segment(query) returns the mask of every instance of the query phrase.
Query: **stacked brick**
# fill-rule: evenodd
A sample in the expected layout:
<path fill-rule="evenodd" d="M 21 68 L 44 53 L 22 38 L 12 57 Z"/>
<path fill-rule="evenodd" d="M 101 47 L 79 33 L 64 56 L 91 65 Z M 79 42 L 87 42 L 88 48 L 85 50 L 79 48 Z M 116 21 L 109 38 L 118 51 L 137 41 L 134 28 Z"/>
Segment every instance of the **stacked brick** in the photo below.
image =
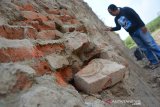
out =
<path fill-rule="evenodd" d="M 77 70 L 83 71 L 83 73 L 87 72 L 83 66 L 87 67 L 92 68 L 92 63 L 86 64 L 83 61 L 83 55 L 86 55 L 85 58 L 87 58 L 88 62 L 94 58 L 94 56 L 100 53 L 100 51 L 94 51 L 95 47 L 90 46 L 90 41 L 87 35 L 87 31 L 84 25 L 78 20 L 77 20 L 75 16 L 69 14 L 68 10 L 63 8 L 56 9 L 44 8 L 44 11 L 39 11 L 31 4 L 19 5 L 15 3 L 17 11 L 19 11 L 21 15 L 19 19 L 12 20 L 10 25 L 0 25 L 0 62 L 4 64 L 11 63 L 20 64 L 25 65 L 34 71 L 35 74 L 32 76 L 41 76 L 45 74 L 55 76 L 58 83 L 64 86 L 68 84 L 67 82 L 73 79 L 74 74 L 79 71 L 73 72 L 73 63 L 74 63 L 72 55 L 76 55 L 82 61 L 81 65 L 78 65 Z M 113 74 L 109 74 L 101 78 L 108 78 L 103 80 L 104 86 L 98 87 L 101 89 L 97 89 L 85 88 L 91 85 L 99 85 L 101 79 L 95 79 L 97 84 L 87 84 L 88 78 L 83 80 L 83 75 L 78 75 L 75 80 L 79 88 L 87 92 L 97 92 L 120 81 L 122 80 L 125 74 L 125 70 L 124 66 L 119 66 L 122 68 L 117 68 L 116 70 L 112 69 L 111 70 Z M 32 87 L 33 82 L 28 75 L 27 76 L 24 68 L 23 72 L 13 74 L 15 75 L 16 81 L 14 85 L 8 86 L 12 88 L 6 88 L 10 91 L 21 90 Z M 113 84 L 107 84 L 108 81 L 116 77 L 120 72 L 120 78 L 114 81 L 115 83 Z M 107 65 L 107 60 L 102 66 L 108 66 L 118 65 L 114 63 L 109 65 Z M 90 52 L 82 50 L 85 48 L 85 50 L 89 49 Z M 86 87 L 82 88 L 82 85 L 87 85 Z M 78 80 L 86 81 L 83 83 Z M 91 72 L 92 72 L 92 69 L 87 69 Z M 18 68 L 14 71 L 18 72 Z M 111 72 L 106 70 L 105 70 L 105 72 Z M 116 76 L 109 76 L 114 74 Z M 73 60 L 69 60 L 70 57 Z"/>

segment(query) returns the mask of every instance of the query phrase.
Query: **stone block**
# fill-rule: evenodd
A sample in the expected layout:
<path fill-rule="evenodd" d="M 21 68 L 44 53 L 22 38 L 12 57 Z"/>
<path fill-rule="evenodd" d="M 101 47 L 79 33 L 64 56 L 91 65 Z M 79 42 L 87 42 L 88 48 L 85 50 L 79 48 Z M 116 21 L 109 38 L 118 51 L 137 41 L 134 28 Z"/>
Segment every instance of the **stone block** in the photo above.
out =
<path fill-rule="evenodd" d="M 122 81 L 125 75 L 126 68 L 124 67 L 126 66 L 121 65 L 111 61 L 103 59 L 93 59 L 89 64 L 76 74 L 74 78 L 76 86 L 81 90 L 82 90 L 87 93 L 95 93 L 101 91 L 106 88 L 112 86 L 121 81 Z"/>
<path fill-rule="evenodd" d="M 82 45 L 89 42 L 89 39 L 86 34 L 78 32 L 74 32 L 72 33 L 71 33 L 64 35 L 65 42 L 64 43 L 67 49 L 71 51 L 71 52 L 75 51 L 81 47 L 84 46 Z"/>
<path fill-rule="evenodd" d="M 69 63 L 66 57 L 61 55 L 55 54 L 50 54 L 52 55 L 48 55 L 46 58 L 46 59 L 52 68 L 53 69 L 58 69 L 63 67 L 69 65 Z"/>

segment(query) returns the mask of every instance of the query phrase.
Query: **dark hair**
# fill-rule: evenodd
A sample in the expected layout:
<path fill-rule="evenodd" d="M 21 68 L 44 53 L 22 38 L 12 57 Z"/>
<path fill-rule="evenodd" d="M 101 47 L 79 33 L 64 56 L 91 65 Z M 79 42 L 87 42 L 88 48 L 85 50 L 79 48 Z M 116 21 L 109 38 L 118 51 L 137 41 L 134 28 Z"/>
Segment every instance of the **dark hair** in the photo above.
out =
<path fill-rule="evenodd" d="M 118 10 L 118 7 L 116 5 L 112 4 L 108 6 L 108 10 L 109 9 L 112 11 Z"/>

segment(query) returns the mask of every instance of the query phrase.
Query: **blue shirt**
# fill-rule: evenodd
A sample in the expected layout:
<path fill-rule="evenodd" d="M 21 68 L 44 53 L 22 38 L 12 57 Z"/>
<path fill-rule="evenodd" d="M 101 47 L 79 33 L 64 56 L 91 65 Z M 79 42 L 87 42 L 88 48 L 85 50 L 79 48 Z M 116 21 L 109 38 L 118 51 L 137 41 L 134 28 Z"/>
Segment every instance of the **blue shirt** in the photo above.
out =
<path fill-rule="evenodd" d="M 116 31 L 121 29 L 122 26 L 129 34 L 130 34 L 134 33 L 136 30 L 146 25 L 144 23 L 139 16 L 133 9 L 128 7 L 123 7 L 125 8 L 120 8 L 120 12 L 115 18 L 116 27 L 114 27 L 110 30 L 112 31 Z"/>

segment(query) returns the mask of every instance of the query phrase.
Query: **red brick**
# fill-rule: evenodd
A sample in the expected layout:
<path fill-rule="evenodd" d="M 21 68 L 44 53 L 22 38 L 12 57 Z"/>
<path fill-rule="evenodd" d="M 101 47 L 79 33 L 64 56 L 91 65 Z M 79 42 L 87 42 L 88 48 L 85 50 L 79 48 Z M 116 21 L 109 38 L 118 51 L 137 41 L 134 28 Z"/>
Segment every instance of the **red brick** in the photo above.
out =
<path fill-rule="evenodd" d="M 63 22 L 67 22 L 67 21 L 72 19 L 72 17 L 68 15 L 61 15 L 63 16 L 59 16 L 59 19 Z"/>
<path fill-rule="evenodd" d="M 64 86 L 68 85 L 68 81 L 72 79 L 73 75 L 73 72 L 71 68 L 70 67 L 66 67 L 61 69 L 60 69 L 55 72 L 54 75 L 56 78 L 57 83 L 60 85 Z"/>
<path fill-rule="evenodd" d="M 0 60 L 1 62 L 5 62 L 14 61 L 12 62 L 27 60 L 34 58 L 40 57 L 43 56 L 41 52 L 34 48 L 33 47 L 29 48 L 23 47 L 19 47 L 21 48 L 14 48 L 0 49 L 2 59 L 1 57 Z"/>
<path fill-rule="evenodd" d="M 67 21 L 71 24 L 75 24 L 77 25 L 81 24 L 78 20 L 74 19 L 69 20 Z"/>
<path fill-rule="evenodd" d="M 46 55 L 56 52 L 60 52 L 64 51 L 64 47 L 65 48 L 63 44 L 47 44 L 45 45 L 38 45 L 36 46 L 39 51 L 40 51 L 45 55 Z"/>
<path fill-rule="evenodd" d="M 63 86 L 67 86 L 67 83 L 62 76 L 60 72 L 55 72 L 54 75 L 56 77 L 56 81 L 59 85 Z"/>
<path fill-rule="evenodd" d="M 39 31 L 37 38 L 37 39 L 41 39 L 46 40 L 56 39 L 60 38 L 61 34 L 60 36 L 57 32 L 59 31 L 54 30 L 44 30 L 40 32 Z M 61 32 L 59 32 L 59 33 L 60 33 Z"/>
<path fill-rule="evenodd" d="M 10 62 L 11 60 L 11 59 L 8 54 L 3 50 L 5 49 L 0 49 L 0 63 L 5 62 Z"/>
<path fill-rule="evenodd" d="M 75 18 L 75 17 L 70 15 L 66 9 L 61 9 L 60 12 L 61 15 L 68 15 L 73 18 Z"/>
<path fill-rule="evenodd" d="M 37 21 L 30 21 L 26 22 L 26 23 L 37 29 L 39 25 L 39 22 Z"/>
<path fill-rule="evenodd" d="M 24 33 L 25 35 L 26 36 L 31 39 L 36 39 L 37 35 L 37 31 L 35 29 L 31 28 L 27 28 L 26 32 Z"/>
<path fill-rule="evenodd" d="M 60 15 L 60 10 L 58 9 L 50 9 L 46 11 L 48 12 L 47 13 L 51 14 Z"/>
<path fill-rule="evenodd" d="M 39 23 L 39 21 L 26 20 L 24 21 L 20 21 L 15 24 L 17 24 L 23 26 L 31 26 L 36 29 L 38 29 Z"/>
<path fill-rule="evenodd" d="M 53 74 L 56 78 L 57 83 L 62 86 L 67 86 L 68 85 L 68 81 L 71 80 L 71 79 L 73 75 L 72 69 L 69 67 L 65 67 L 67 68 L 63 68 L 57 71 Z"/>
<path fill-rule="evenodd" d="M 1 26 L 0 27 L 0 36 L 3 37 L 10 39 L 23 39 L 24 37 L 24 29 L 19 27 L 12 27 L 3 25 Z"/>
<path fill-rule="evenodd" d="M 46 21 L 42 22 L 29 20 L 25 20 L 27 21 L 21 21 L 20 25 L 26 26 L 29 25 L 36 29 L 37 31 L 48 30 L 55 30 L 56 28 L 55 22 L 53 21 Z"/>
<path fill-rule="evenodd" d="M 22 39 L 26 38 L 27 35 L 29 38 L 35 39 L 36 35 L 36 33 L 37 33 L 35 29 L 28 27 L 21 27 L 15 26 L 17 27 L 13 26 L 9 26 L 4 25 L 0 26 L 0 36 L 3 37 L 7 38 L 8 39 Z"/>
<path fill-rule="evenodd" d="M 55 20 L 57 17 L 55 15 L 51 14 L 50 14 L 46 17 L 50 20 Z"/>
<path fill-rule="evenodd" d="M 22 11 L 22 16 L 27 20 L 36 20 L 41 22 L 48 21 L 48 18 L 40 13 L 32 12 L 34 11 Z"/>
<path fill-rule="evenodd" d="M 56 71 L 59 72 L 65 81 L 67 82 L 71 80 L 73 76 L 73 72 L 71 67 L 67 67 L 63 68 Z"/>
<path fill-rule="evenodd" d="M 35 11 L 35 10 L 32 4 L 26 4 L 22 6 L 21 6 L 20 10 L 23 11 Z"/>
<path fill-rule="evenodd" d="M 42 22 L 38 27 L 38 29 L 39 31 L 44 30 L 55 30 L 56 29 L 55 22 L 53 21 L 46 21 Z"/>
<path fill-rule="evenodd" d="M 65 9 L 61 9 L 60 11 L 61 15 L 68 15 L 68 11 Z"/>
<path fill-rule="evenodd" d="M 36 71 L 37 75 L 51 74 L 52 72 L 52 71 L 49 65 L 46 61 L 37 61 L 35 62 L 30 66 Z"/>
<path fill-rule="evenodd" d="M 27 75 L 23 73 L 18 73 L 17 76 L 17 81 L 15 85 L 13 86 L 11 91 L 14 92 L 21 90 L 28 89 L 32 86 L 33 82 L 28 76 L 27 78 Z"/>

